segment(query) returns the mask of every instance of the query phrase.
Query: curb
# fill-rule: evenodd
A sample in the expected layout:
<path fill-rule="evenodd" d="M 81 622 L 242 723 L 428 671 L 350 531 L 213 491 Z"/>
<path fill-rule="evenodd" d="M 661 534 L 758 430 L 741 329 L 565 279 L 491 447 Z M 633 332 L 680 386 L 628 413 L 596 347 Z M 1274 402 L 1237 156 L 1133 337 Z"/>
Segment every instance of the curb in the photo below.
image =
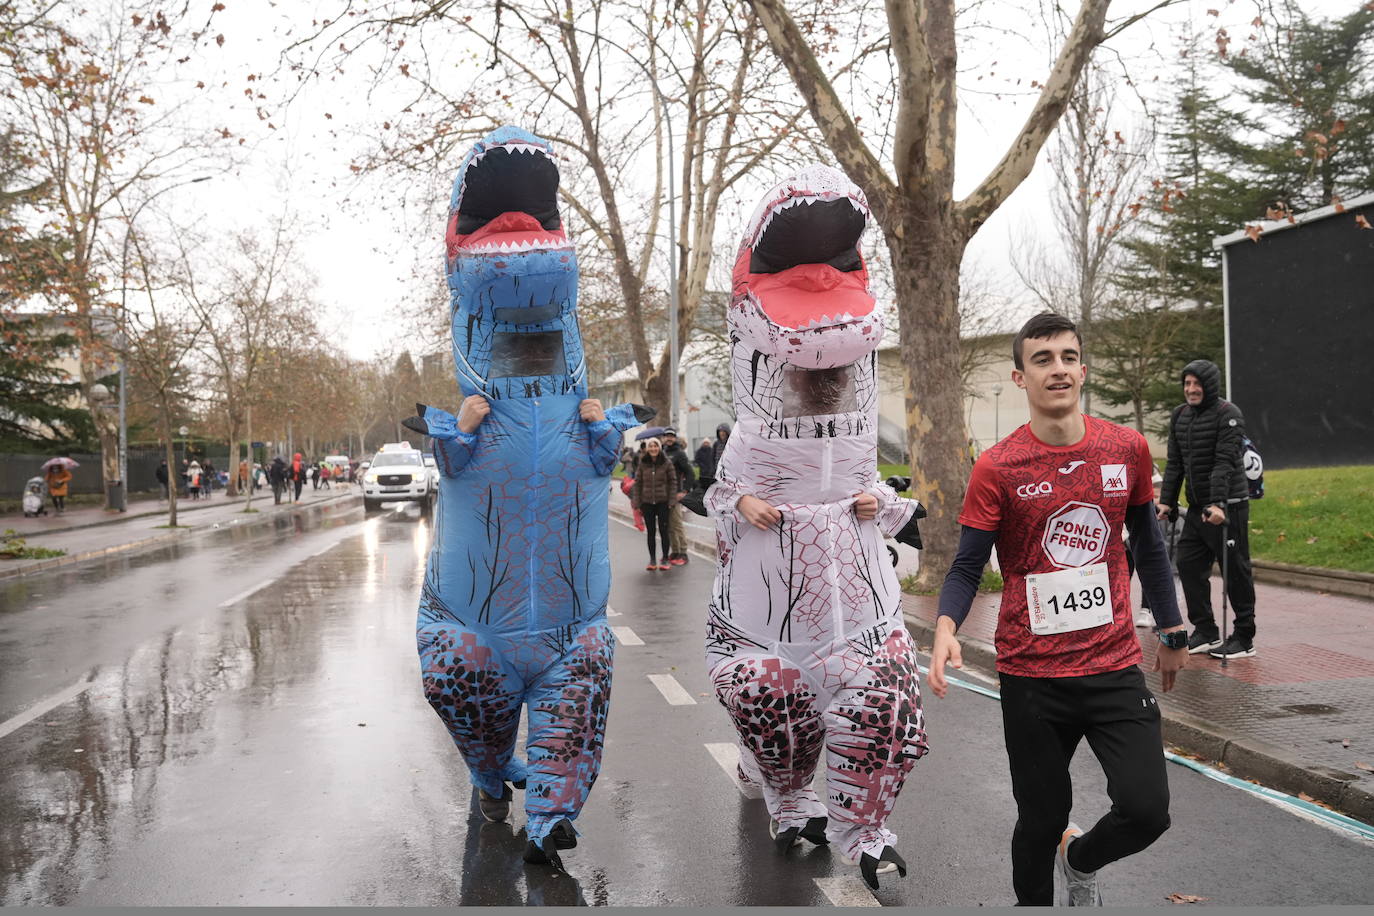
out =
<path fill-rule="evenodd" d="M 1164 741 L 1186 756 L 1194 757 L 1225 769 L 1233 775 L 1295 795 L 1301 793 L 1320 803 L 1365 823 L 1374 824 L 1374 794 L 1350 784 L 1351 774 L 1323 767 L 1310 767 L 1293 760 L 1282 748 L 1232 733 L 1183 713 L 1168 711 L 1161 706 Z M 995 648 L 989 644 L 965 638 L 960 641 L 965 663 L 995 675 Z M 903 610 L 903 621 L 915 641 L 928 646 L 934 638 L 934 626 Z M 716 544 L 689 537 L 689 544 L 713 556 Z M 610 511 L 624 521 L 632 521 L 632 512 L 613 504 Z"/>
<path fill-rule="evenodd" d="M 1241 736 L 1183 713 L 1168 710 L 1161 704 L 1163 737 L 1166 743 L 1186 756 L 1197 758 L 1224 769 L 1233 775 L 1295 795 L 1301 794 L 1365 823 L 1374 824 L 1374 795 L 1349 783 L 1352 775 L 1324 767 L 1311 767 L 1294 760 L 1281 748 L 1252 738 Z M 995 675 L 995 649 L 985 642 L 964 638 L 960 642 L 965 665 L 971 664 L 985 673 Z M 908 630 L 919 643 L 930 644 L 934 637 L 934 625 L 903 611 L 903 617 Z"/>
<path fill-rule="evenodd" d="M 128 551 L 152 547 L 178 540 L 205 530 L 207 526 L 194 527 L 173 531 L 104 548 L 60 557 L 29 561 L 18 567 L 0 568 L 0 581 L 48 571 L 56 568 L 75 565 Z M 305 511 L 331 504 L 340 499 L 361 498 L 360 494 L 350 493 L 340 497 L 334 497 L 304 506 L 291 508 L 290 512 Z M 276 514 L 269 514 L 260 518 L 247 520 L 241 528 L 249 528 L 274 518 Z M 66 531 L 81 527 L 93 527 L 106 521 L 86 526 L 74 526 L 62 530 Z"/>
<path fill-rule="evenodd" d="M 165 504 L 155 510 L 120 513 L 100 520 L 71 525 L 29 533 L 19 532 L 20 536 L 27 540 L 84 529 L 166 514 L 168 510 Z M 216 501 L 212 499 L 192 501 L 184 497 L 178 497 L 178 514 L 224 505 L 224 501 Z M 4 517 L 0 515 L 0 526 L 4 526 Z"/>
<path fill-rule="evenodd" d="M 1374 574 L 1264 561 L 1252 561 L 1254 579 L 1268 583 L 1369 599 L 1374 599 Z"/>

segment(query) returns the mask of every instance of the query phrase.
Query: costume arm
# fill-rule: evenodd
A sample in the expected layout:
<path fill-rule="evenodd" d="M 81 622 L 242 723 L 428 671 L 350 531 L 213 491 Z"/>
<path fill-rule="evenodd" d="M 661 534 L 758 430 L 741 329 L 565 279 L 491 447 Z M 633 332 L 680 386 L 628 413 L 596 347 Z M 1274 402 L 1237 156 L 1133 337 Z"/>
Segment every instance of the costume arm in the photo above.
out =
<path fill-rule="evenodd" d="M 885 483 L 877 483 L 865 490 L 879 501 L 879 508 L 875 521 L 883 533 L 918 549 L 922 546 L 917 520 L 926 516 L 924 508 L 915 500 L 899 497 L 893 489 Z"/>
<path fill-rule="evenodd" d="M 961 626 L 969 611 L 997 538 L 997 533 L 964 525 L 956 556 L 948 571 L 939 596 L 937 617 L 946 615 L 954 621 L 956 628 Z"/>
<path fill-rule="evenodd" d="M 1154 503 L 1149 503 L 1127 507 L 1126 524 L 1129 534 L 1129 544 L 1143 591 L 1148 601 L 1158 627 L 1170 627 L 1182 624 L 1182 618 L 1177 602 L 1172 573 L 1165 545 L 1158 526 Z"/>
<path fill-rule="evenodd" d="M 619 460 L 623 442 L 623 433 L 652 419 L 657 411 L 641 405 L 625 403 L 613 406 L 605 411 L 605 420 L 586 422 L 591 463 L 600 476 L 609 476 Z"/>
<path fill-rule="evenodd" d="M 416 403 L 417 415 L 406 419 L 401 425 L 428 436 L 433 440 L 435 457 L 442 475 L 448 478 L 454 478 L 465 468 L 477 447 L 478 433 L 466 433 L 458 428 L 456 416 L 446 411 Z"/>
<path fill-rule="evenodd" d="M 746 492 L 732 476 L 718 467 L 715 482 L 706 492 L 704 499 L 705 514 L 711 517 L 732 516 L 738 521 L 743 522 L 737 511 L 737 503 Z"/>

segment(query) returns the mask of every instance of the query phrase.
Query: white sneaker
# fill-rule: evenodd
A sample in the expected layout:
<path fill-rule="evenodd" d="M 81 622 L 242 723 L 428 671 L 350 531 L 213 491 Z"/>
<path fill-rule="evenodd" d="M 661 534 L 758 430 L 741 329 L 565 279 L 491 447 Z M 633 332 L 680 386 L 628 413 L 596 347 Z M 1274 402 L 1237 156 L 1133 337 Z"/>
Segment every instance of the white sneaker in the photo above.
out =
<path fill-rule="evenodd" d="M 1096 872 L 1084 873 L 1077 871 L 1070 866 L 1067 859 L 1067 849 L 1072 841 L 1084 833 L 1075 823 L 1069 823 L 1061 838 L 1056 854 L 1056 866 L 1060 879 L 1056 906 L 1103 906 L 1102 898 L 1099 890 Z"/>
<path fill-rule="evenodd" d="M 1135 627 L 1152 627 L 1156 624 L 1152 614 L 1148 609 L 1142 608 L 1136 612 L 1135 623 Z"/>

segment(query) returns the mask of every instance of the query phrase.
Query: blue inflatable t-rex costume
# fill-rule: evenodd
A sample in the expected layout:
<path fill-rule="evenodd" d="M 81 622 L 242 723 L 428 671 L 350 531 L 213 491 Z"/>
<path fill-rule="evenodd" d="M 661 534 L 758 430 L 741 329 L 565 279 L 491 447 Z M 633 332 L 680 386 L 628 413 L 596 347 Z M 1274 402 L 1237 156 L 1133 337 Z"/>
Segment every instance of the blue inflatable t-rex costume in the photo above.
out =
<path fill-rule="evenodd" d="M 467 433 L 453 414 L 420 404 L 407 425 L 432 437 L 441 479 L 434 540 L 422 591 L 416 634 L 426 698 L 442 718 L 471 772 L 484 816 L 501 821 L 508 813 L 513 786 L 526 788 L 528 861 L 560 865 L 557 851 L 576 845 L 575 820 L 599 771 L 611 682 L 613 643 L 606 616 L 610 574 L 608 552 L 608 477 L 619 456 L 623 432 L 652 417 L 652 411 L 624 403 L 602 413 L 597 402 L 586 402 L 586 371 L 576 314 L 577 262 L 557 211 L 558 171 L 548 142 L 509 125 L 496 130 L 474 146 L 459 170 L 452 193 L 446 241 L 446 267 L 451 296 L 452 351 L 465 406 L 477 395 L 491 410 Z M 526 762 L 513 755 L 522 704 L 529 706 Z"/>

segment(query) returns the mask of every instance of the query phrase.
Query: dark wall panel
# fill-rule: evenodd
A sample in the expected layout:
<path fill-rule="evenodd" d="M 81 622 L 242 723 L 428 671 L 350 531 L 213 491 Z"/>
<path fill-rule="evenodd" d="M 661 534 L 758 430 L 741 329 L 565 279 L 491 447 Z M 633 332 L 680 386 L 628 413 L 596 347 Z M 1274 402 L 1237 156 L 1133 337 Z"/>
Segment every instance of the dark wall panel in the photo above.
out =
<path fill-rule="evenodd" d="M 1374 205 L 1370 205 L 1261 237 L 1257 243 L 1245 240 L 1227 247 L 1232 399 L 1242 411 L 1268 468 L 1374 464 L 1374 230 L 1358 228 L 1355 218 L 1357 211 L 1374 224 Z"/>

